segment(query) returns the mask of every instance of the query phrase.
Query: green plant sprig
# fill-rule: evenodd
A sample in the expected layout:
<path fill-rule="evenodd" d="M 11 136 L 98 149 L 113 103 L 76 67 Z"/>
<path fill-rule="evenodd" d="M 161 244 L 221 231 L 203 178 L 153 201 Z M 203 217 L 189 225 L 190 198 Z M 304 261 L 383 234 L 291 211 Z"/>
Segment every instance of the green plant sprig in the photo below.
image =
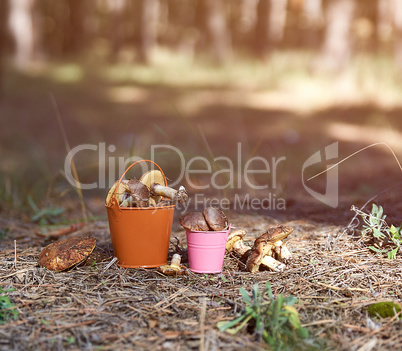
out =
<path fill-rule="evenodd" d="M 31 218 L 33 222 L 37 222 L 41 225 L 53 224 L 59 222 L 60 218 L 59 217 L 64 213 L 64 209 L 59 207 L 48 207 L 40 209 L 36 204 L 30 195 L 28 195 L 28 199 L 27 197 L 28 202 L 32 209 L 34 213 Z"/>
<path fill-rule="evenodd" d="M 367 247 L 375 253 L 386 254 L 389 259 L 394 259 L 396 256 L 402 243 L 401 234 L 402 236 L 402 224 L 398 227 L 393 225 L 389 226 L 387 222 L 385 221 L 386 215 L 384 215 L 383 206 L 374 204 L 373 203 L 371 213 L 366 213 L 362 211 L 354 206 L 352 206 L 352 210 L 361 217 L 363 221 L 362 230 L 361 232 L 363 237 L 370 237 L 370 241 L 374 241 L 374 244 Z"/>
<path fill-rule="evenodd" d="M 292 296 L 284 297 L 281 293 L 275 298 L 272 293 L 271 284 L 267 282 L 264 294 L 261 294 L 257 283 L 253 285 L 252 294 L 252 299 L 244 288 L 239 289 L 244 304 L 244 308 L 240 316 L 231 321 L 222 321 L 217 324 L 219 330 L 227 332 L 234 335 L 247 326 L 253 326 L 254 333 L 258 338 L 263 340 L 275 350 L 289 350 L 293 348 L 302 349 L 299 341 L 303 339 L 307 339 L 309 335 L 307 329 L 302 327 L 297 310 L 294 306 L 298 301 L 296 297 Z M 308 344 L 309 349 L 313 348 L 312 342 Z M 264 300 L 265 293 L 269 299 Z"/>
<path fill-rule="evenodd" d="M 3 290 L 1 286 L 0 289 L 0 324 L 4 324 L 7 320 L 11 319 L 16 320 L 18 316 L 18 312 L 15 308 L 14 304 L 11 302 L 9 297 L 7 293 L 11 291 L 15 291 L 15 289 L 11 289 Z"/>

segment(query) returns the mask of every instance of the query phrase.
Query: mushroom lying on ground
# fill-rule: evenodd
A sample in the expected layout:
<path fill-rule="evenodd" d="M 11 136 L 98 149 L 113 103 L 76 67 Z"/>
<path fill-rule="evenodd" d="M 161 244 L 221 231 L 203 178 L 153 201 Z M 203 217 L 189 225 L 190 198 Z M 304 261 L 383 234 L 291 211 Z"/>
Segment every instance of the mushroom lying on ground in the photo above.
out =
<path fill-rule="evenodd" d="M 228 252 L 232 252 L 236 254 L 241 257 L 242 257 L 248 252 L 252 249 L 244 243 L 243 239 L 246 234 L 246 231 L 242 229 L 238 229 L 229 233 L 226 245 L 226 251 Z"/>
<path fill-rule="evenodd" d="M 266 232 L 256 239 L 247 259 L 246 266 L 247 270 L 253 273 L 257 272 L 262 264 L 263 265 L 275 271 L 283 271 L 287 266 L 273 257 L 274 256 L 279 259 L 287 259 L 291 258 L 291 254 L 282 241 L 284 239 L 292 233 L 293 228 L 285 226 L 279 226 L 277 227 L 268 229 Z"/>
<path fill-rule="evenodd" d="M 179 219 L 179 223 L 186 229 L 192 231 L 221 231 L 227 229 L 228 225 L 228 220 L 226 214 L 221 210 L 212 207 L 208 207 L 202 212 L 190 212 L 183 216 Z"/>
<path fill-rule="evenodd" d="M 38 262 L 40 266 L 57 272 L 66 270 L 86 260 L 93 251 L 96 245 L 96 239 L 92 237 L 73 237 L 67 239 L 55 242 L 43 248 L 39 256 Z"/>
<path fill-rule="evenodd" d="M 186 267 L 180 264 L 181 262 L 181 256 L 178 254 L 174 254 L 170 265 L 163 265 L 158 267 L 158 271 L 166 275 L 182 275 L 186 273 Z"/>

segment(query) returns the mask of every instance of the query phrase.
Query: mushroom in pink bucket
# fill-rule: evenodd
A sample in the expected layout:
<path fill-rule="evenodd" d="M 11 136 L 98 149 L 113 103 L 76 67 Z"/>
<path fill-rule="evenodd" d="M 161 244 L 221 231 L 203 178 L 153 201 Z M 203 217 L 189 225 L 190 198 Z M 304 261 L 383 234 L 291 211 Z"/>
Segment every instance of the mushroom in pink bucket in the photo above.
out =
<path fill-rule="evenodd" d="M 190 231 L 222 231 L 228 228 L 228 219 L 226 215 L 222 210 L 212 207 L 208 207 L 202 212 L 190 212 L 183 216 L 179 219 L 179 223 L 186 229 Z"/>

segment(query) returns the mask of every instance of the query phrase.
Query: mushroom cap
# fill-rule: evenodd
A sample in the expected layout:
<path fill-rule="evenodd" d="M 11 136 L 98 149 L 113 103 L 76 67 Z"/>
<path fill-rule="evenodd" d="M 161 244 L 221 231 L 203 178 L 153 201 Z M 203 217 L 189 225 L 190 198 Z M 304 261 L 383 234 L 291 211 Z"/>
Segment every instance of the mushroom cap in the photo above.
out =
<path fill-rule="evenodd" d="M 182 265 L 179 266 L 179 267 L 168 265 L 161 265 L 163 266 L 159 266 L 157 270 L 162 273 L 166 275 L 184 275 L 186 272 L 186 267 Z"/>
<path fill-rule="evenodd" d="M 96 245 L 96 239 L 92 237 L 73 237 L 67 239 L 55 242 L 43 248 L 39 256 L 38 262 L 40 266 L 56 272 L 63 271 L 83 261 L 92 253 Z"/>
<path fill-rule="evenodd" d="M 131 194 L 133 204 L 137 206 L 138 207 L 146 207 L 150 204 L 149 203 L 150 192 L 146 185 L 135 179 L 131 179 L 128 181 L 128 185 L 130 189 L 130 196 Z"/>
<path fill-rule="evenodd" d="M 131 195 L 135 195 L 138 199 L 145 200 L 149 198 L 150 194 L 148 187 L 136 179 L 130 179 L 128 182 L 129 190 L 130 188 Z"/>
<path fill-rule="evenodd" d="M 203 213 L 206 221 L 211 229 L 215 231 L 221 231 L 226 229 L 228 225 L 228 219 L 226 215 L 222 210 L 212 207 L 208 207 L 204 209 Z"/>
<path fill-rule="evenodd" d="M 157 170 L 152 170 L 143 174 L 140 179 L 140 182 L 147 186 L 148 189 L 151 190 L 151 185 L 154 183 L 163 185 L 165 184 L 165 180 L 163 175 L 161 171 Z M 150 198 L 150 206 L 154 206 L 160 201 L 162 197 L 156 195 L 152 195 Z"/>
<path fill-rule="evenodd" d="M 148 189 L 150 189 L 152 184 L 154 183 L 162 185 L 166 184 L 165 183 L 164 177 L 162 173 L 158 170 L 152 170 L 145 173 L 141 176 L 140 181 L 142 183 L 148 187 Z"/>
<path fill-rule="evenodd" d="M 186 229 L 192 231 L 208 231 L 210 230 L 202 212 L 190 212 L 183 216 L 179 219 L 179 223 Z"/>
<path fill-rule="evenodd" d="M 267 229 L 268 230 L 259 237 L 264 237 L 267 241 L 274 242 L 280 241 L 284 239 L 290 235 L 293 231 L 293 228 L 288 226 L 280 225 L 279 226 Z"/>
<path fill-rule="evenodd" d="M 117 181 L 115 182 L 109 190 L 106 199 L 106 205 L 109 206 L 111 205 L 111 201 L 117 186 L 118 186 L 118 191 L 117 189 L 116 198 L 119 205 L 123 200 L 124 194 L 130 192 L 130 189 L 128 185 L 128 180 L 122 180 L 121 182 Z"/>

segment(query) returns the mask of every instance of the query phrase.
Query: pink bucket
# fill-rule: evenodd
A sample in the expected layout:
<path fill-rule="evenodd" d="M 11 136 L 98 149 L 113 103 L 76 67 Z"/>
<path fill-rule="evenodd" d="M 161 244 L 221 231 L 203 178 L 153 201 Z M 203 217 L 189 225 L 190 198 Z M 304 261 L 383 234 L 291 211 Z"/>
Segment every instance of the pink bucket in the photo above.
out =
<path fill-rule="evenodd" d="M 230 229 L 230 224 L 228 229 L 223 231 L 192 231 L 186 230 L 188 250 L 189 268 L 192 272 L 201 273 L 220 273 L 222 270 L 227 240 Z"/>

